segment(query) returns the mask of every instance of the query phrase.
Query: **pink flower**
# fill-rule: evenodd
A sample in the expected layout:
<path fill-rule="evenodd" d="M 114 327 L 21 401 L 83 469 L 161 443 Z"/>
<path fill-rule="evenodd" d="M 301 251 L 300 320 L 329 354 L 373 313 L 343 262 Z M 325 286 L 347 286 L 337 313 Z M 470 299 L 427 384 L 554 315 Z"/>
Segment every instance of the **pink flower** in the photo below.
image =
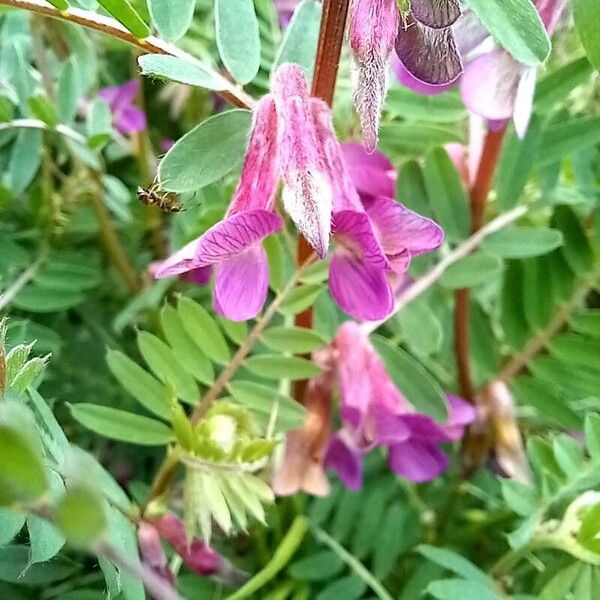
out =
<path fill-rule="evenodd" d="M 274 198 L 276 189 L 278 160 L 276 143 L 277 119 L 274 99 L 266 95 L 259 103 L 255 111 L 254 122 L 240 181 L 224 220 L 218 223 L 197 239 L 189 243 L 162 263 L 156 274 L 157 277 L 168 277 L 216 265 L 216 283 L 214 295 L 214 305 L 216 310 L 231 320 L 244 320 L 252 318 L 261 310 L 268 294 L 268 260 L 262 244 L 263 239 L 281 228 L 283 224 L 281 217 L 274 212 Z M 206 271 L 200 271 L 201 276 L 206 276 Z"/>
<path fill-rule="evenodd" d="M 174 584 L 174 578 L 168 564 L 167 559 L 162 546 L 159 532 L 154 525 L 143 520 L 139 525 L 137 530 L 139 548 L 142 561 L 155 573 L 160 577 L 168 582 L 172 585 Z"/>
<path fill-rule="evenodd" d="M 324 466 L 333 468 L 347 487 L 356 490 L 362 488 L 362 456 L 374 448 L 382 445 L 388 448 L 388 458 L 391 469 L 400 476 L 415 482 L 424 482 L 435 478 L 448 468 L 448 459 L 438 445 L 459 439 L 464 429 L 475 417 L 474 410 L 465 401 L 455 397 L 449 397 L 451 415 L 446 425 L 440 425 L 424 414 L 416 413 L 390 379 L 381 360 L 370 343 L 367 336 L 356 323 L 347 322 L 340 328 L 334 342 L 336 354 L 335 365 L 340 391 L 340 414 L 343 426 L 341 430 L 332 436 L 325 452 Z"/>
<path fill-rule="evenodd" d="M 137 133 L 146 129 L 147 124 L 145 114 L 134 103 L 140 87 L 140 82 L 137 80 L 131 80 L 118 86 L 110 87 L 106 87 L 99 90 L 98 96 L 109 104 L 111 111 L 114 125 L 121 134 L 126 135 L 132 133 Z"/>
<path fill-rule="evenodd" d="M 532 113 L 537 73 L 537 68 L 523 65 L 517 61 L 504 49 L 496 49 L 480 55 L 468 64 L 461 80 L 461 93 L 464 103 L 470 111 L 502 126 L 512 117 L 518 136 L 523 137 L 527 130 Z M 552 36 L 566 5 L 566 0 L 535 0 L 535 4 L 548 33 Z"/>

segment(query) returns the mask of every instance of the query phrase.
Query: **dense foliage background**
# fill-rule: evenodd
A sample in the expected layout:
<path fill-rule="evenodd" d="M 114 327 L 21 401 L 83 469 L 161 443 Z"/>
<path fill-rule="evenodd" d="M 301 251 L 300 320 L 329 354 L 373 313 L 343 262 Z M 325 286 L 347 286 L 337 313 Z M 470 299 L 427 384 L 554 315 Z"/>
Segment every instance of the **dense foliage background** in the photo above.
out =
<path fill-rule="evenodd" d="M 394 384 L 418 411 L 445 423 L 450 392 L 474 402 L 477 416 L 461 441 L 444 445 L 451 467 L 432 482 L 418 484 L 393 474 L 380 447 L 367 454 L 361 491 L 349 491 L 331 471 L 329 495 L 319 498 L 302 492 L 276 499 L 270 484 L 283 459 L 285 434 L 303 425 L 308 411 L 294 399 L 294 382 L 318 376 L 323 365 L 309 356 L 330 343 L 348 317 L 333 301 L 327 286 L 327 262 L 296 269 L 297 232 L 290 223 L 264 241 L 270 268 L 269 304 L 259 319 L 235 323 L 214 312 L 206 276 L 154 279 L 157 263 L 222 219 L 238 181 L 252 117 L 244 105 L 266 94 L 274 67 L 291 61 L 313 73 L 323 7 L 316 1 L 169 0 L 16 2 L 0 1 L 0 309 L 6 317 L 0 328 L 0 597 L 77 600 L 145 598 L 142 580 L 153 570 L 169 582 L 153 532 L 160 531 L 178 592 L 185 598 L 351 599 L 591 599 L 600 594 L 600 90 L 595 68 L 600 67 L 600 12 L 595 0 L 569 2 L 552 39 L 552 52 L 546 59 L 539 22 L 529 20 L 530 0 L 467 1 L 502 46 L 538 70 L 533 115 L 523 138 L 510 123 L 487 139 L 483 158 L 473 165 L 487 130 L 484 121 L 468 112 L 458 85 L 439 95 L 421 95 L 391 77 L 377 148 L 394 167 L 366 172 L 369 178 L 395 186 L 395 197 L 411 209 L 436 220 L 446 232 L 441 248 L 413 259 L 393 316 L 366 329 Z M 341 141 L 361 142 L 360 126 L 352 107 L 351 52 L 344 42 L 333 104 L 334 125 Z M 137 200 L 138 186 L 155 191 L 164 203 L 180 202 L 184 210 L 172 214 Z M 159 520 L 167 513 L 179 515 L 197 545 L 174 544 L 174 529 Z M 480 225 L 472 210 L 482 165 L 489 166 Z M 312 307 L 312 330 L 296 328 L 295 319 Z M 107 36 L 96 31 L 100 15 L 112 14 Z M 373 155 L 364 154 L 350 171 L 366 168 Z M 333 430 L 341 423 L 334 398 Z"/>

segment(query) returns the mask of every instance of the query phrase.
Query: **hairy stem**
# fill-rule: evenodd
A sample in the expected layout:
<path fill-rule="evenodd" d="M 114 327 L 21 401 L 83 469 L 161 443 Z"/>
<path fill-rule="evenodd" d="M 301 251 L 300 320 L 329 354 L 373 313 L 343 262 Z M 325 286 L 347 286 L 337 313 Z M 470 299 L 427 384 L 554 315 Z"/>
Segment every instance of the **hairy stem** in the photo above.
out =
<path fill-rule="evenodd" d="M 534 357 L 545 349 L 554 336 L 558 334 L 567 323 L 574 310 L 578 308 L 588 295 L 598 278 L 599 273 L 595 272 L 581 282 L 568 302 L 562 305 L 545 328 L 538 333 L 525 347 L 519 354 L 515 356 L 505 365 L 498 378 L 503 381 L 508 382 L 520 373 Z"/>
<path fill-rule="evenodd" d="M 164 54 L 174 56 L 193 64 L 200 66 L 204 70 L 210 69 L 195 58 L 177 47 L 155 36 L 150 36 L 144 39 L 138 39 L 116 20 L 94 12 L 71 7 L 63 12 L 43 0 L 0 0 L 0 5 L 18 8 L 49 17 L 81 25 L 101 32 L 137 47 L 148 53 Z M 222 89 L 216 92 L 233 105 L 242 108 L 251 108 L 255 101 L 241 89 L 235 86 L 218 73 L 211 70 L 211 78 L 218 80 Z"/>
<path fill-rule="evenodd" d="M 481 228 L 484 217 L 486 204 L 492 184 L 506 130 L 505 128 L 497 132 L 488 131 L 476 177 L 470 192 L 471 222 L 472 233 L 476 232 Z M 471 401 L 475 402 L 475 391 L 470 370 L 469 349 L 469 324 L 470 292 L 469 288 L 456 291 L 456 299 L 454 316 L 455 350 L 457 365 L 459 386 L 462 396 Z"/>

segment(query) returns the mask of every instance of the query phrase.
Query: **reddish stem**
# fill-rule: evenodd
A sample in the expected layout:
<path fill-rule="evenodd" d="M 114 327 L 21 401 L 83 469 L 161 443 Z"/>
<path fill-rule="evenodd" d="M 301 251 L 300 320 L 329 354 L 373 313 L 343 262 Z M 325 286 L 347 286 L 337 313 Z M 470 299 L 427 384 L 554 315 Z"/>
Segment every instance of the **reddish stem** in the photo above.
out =
<path fill-rule="evenodd" d="M 471 208 L 471 227 L 472 233 L 477 232 L 483 225 L 486 203 L 492 184 L 506 130 L 505 127 L 499 131 L 488 131 L 475 180 L 470 192 Z M 475 399 L 475 391 L 470 370 L 469 349 L 469 323 L 470 289 L 461 289 L 456 292 L 456 300 L 454 317 L 455 339 L 455 350 L 457 363 L 459 387 L 462 396 L 474 403 Z"/>
<path fill-rule="evenodd" d="M 312 86 L 312 95 L 321 98 L 331 106 L 333 99 L 345 29 L 345 24 L 350 0 L 323 0 L 323 13 L 320 28 L 319 40 Z M 304 263 L 313 252 L 311 247 L 301 235 L 298 240 L 296 261 L 298 266 Z M 296 316 L 296 325 L 300 327 L 313 328 L 313 311 L 310 307 Z M 303 398 L 306 385 L 305 380 L 295 383 L 294 394 L 300 402 Z"/>

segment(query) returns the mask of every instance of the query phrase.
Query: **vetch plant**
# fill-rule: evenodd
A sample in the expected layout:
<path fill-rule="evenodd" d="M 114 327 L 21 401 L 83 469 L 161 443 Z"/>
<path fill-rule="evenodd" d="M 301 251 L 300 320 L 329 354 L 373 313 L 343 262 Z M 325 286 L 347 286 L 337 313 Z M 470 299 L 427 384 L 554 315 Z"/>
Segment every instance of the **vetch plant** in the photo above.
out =
<path fill-rule="evenodd" d="M 163 600 L 224 597 L 232 599 L 373 598 L 595 599 L 599 569 L 599 434 L 600 121 L 597 98 L 598 10 L 590 0 L 184 0 L 88 1 L 0 0 L 0 462 L 0 597 L 5 598 Z"/>

